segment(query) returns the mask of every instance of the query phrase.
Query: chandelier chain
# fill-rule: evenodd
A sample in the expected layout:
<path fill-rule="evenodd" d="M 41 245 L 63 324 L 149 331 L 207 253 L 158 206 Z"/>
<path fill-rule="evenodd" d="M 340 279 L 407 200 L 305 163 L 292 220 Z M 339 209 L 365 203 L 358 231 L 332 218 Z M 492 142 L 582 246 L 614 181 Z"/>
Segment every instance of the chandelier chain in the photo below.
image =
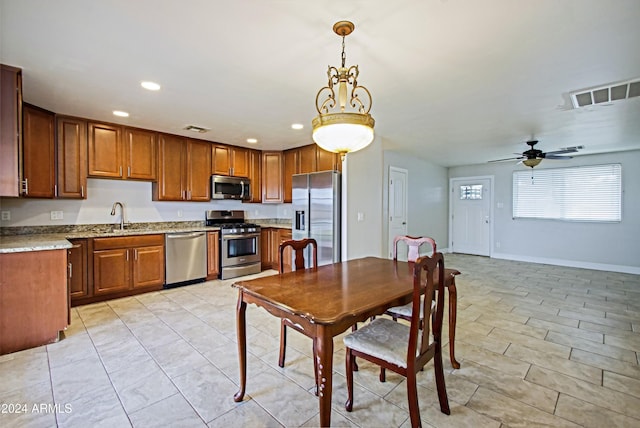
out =
<path fill-rule="evenodd" d="M 345 46 L 345 35 L 343 35 L 342 38 L 342 52 L 341 56 L 342 62 L 342 68 L 345 68 L 346 59 Z"/>

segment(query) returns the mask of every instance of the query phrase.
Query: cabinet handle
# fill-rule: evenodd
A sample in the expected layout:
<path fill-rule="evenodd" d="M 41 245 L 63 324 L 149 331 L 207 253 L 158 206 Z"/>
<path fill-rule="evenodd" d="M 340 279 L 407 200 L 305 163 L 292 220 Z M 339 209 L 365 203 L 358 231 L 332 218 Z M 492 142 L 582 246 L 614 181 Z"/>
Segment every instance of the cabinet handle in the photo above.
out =
<path fill-rule="evenodd" d="M 73 267 L 72 263 L 68 263 L 68 266 L 69 278 L 72 278 L 72 265 Z"/>
<path fill-rule="evenodd" d="M 84 198 L 84 187 L 85 186 L 81 185 L 81 197 Z"/>
<path fill-rule="evenodd" d="M 233 176 L 234 174 L 234 169 L 232 166 L 230 169 L 230 175 Z"/>
<path fill-rule="evenodd" d="M 54 184 L 54 196 L 58 196 L 57 188 L 57 184 Z"/>
<path fill-rule="evenodd" d="M 129 250 L 127 250 L 126 253 L 126 261 L 129 261 Z"/>
<path fill-rule="evenodd" d="M 123 175 L 123 169 L 121 165 L 119 168 L 119 176 L 122 177 Z"/>
<path fill-rule="evenodd" d="M 131 177 L 131 168 L 129 165 L 127 168 L 127 177 Z"/>
<path fill-rule="evenodd" d="M 136 249 L 134 249 L 134 260 L 137 261 L 138 259 L 138 250 Z"/>

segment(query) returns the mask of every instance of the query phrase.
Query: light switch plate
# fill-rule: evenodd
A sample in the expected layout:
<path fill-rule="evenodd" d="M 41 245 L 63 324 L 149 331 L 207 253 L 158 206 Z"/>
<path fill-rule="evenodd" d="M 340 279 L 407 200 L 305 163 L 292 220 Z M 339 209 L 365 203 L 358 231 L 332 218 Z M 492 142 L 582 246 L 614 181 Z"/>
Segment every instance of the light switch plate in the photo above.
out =
<path fill-rule="evenodd" d="M 11 219 L 11 215 L 10 211 L 2 211 L 1 214 L 1 220 L 4 221 L 8 221 Z"/>

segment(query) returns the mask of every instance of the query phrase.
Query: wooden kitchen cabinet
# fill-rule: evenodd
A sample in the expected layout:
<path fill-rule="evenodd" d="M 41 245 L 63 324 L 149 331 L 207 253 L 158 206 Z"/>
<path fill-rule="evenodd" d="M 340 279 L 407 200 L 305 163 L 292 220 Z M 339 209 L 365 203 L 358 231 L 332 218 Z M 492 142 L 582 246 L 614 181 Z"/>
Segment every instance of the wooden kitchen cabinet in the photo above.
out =
<path fill-rule="evenodd" d="M 130 179 L 153 181 L 157 178 L 156 166 L 157 138 L 157 132 L 140 129 L 125 127 L 119 125 L 89 122 L 88 129 L 88 173 L 90 177 L 101 178 Z"/>
<path fill-rule="evenodd" d="M 262 269 L 272 269 L 279 270 L 279 246 L 281 242 L 291 239 L 292 234 L 291 229 L 277 228 L 266 227 L 261 229 L 261 255 Z M 289 246 L 284 253 L 285 261 L 284 266 L 285 272 L 292 271 L 292 250 Z"/>
<path fill-rule="evenodd" d="M 56 194 L 55 153 L 55 114 L 46 110 L 24 103 L 23 110 L 23 185 L 22 196 L 37 198 L 54 198 Z"/>
<path fill-rule="evenodd" d="M 207 274 L 206 279 L 208 280 L 217 279 L 219 275 L 220 271 L 219 252 L 219 240 L 220 232 L 216 231 L 207 233 Z"/>
<path fill-rule="evenodd" d="M 21 150 L 22 142 L 22 78 L 21 69 L 3 64 L 0 68 L 0 190 L 0 196 L 15 197 L 20 196 L 22 171 L 22 154 Z"/>
<path fill-rule="evenodd" d="M 276 249 L 276 269 L 279 269 L 280 258 L 279 249 L 279 244 L 285 241 L 292 239 L 292 233 L 291 229 L 276 229 L 277 231 L 278 237 Z M 293 250 L 289 245 L 283 252 L 283 257 L 284 261 L 283 266 L 283 272 L 291 272 L 293 269 Z"/>
<path fill-rule="evenodd" d="M 153 200 L 166 201 L 210 201 L 210 184 L 211 152 L 210 143 L 167 134 L 161 134 L 159 141 L 158 166 L 159 172 L 157 181 L 152 184 Z"/>
<path fill-rule="evenodd" d="M 67 327 L 69 317 L 67 271 L 67 249 L 57 249 L 55 250 L 29 251 L 0 254 L 0 355 L 48 344 L 58 340 L 60 332 Z"/>
<path fill-rule="evenodd" d="M 250 167 L 249 174 L 251 194 L 250 200 L 242 202 L 257 203 L 262 203 L 262 153 L 257 150 L 249 150 L 249 159 Z"/>
<path fill-rule="evenodd" d="M 326 151 L 314 144 L 283 151 L 284 172 L 283 177 L 283 202 L 288 203 L 292 202 L 292 175 L 296 174 L 317 172 L 331 170 L 341 170 L 341 160 L 339 155 L 331 152 Z"/>
<path fill-rule="evenodd" d="M 211 174 L 243 177 L 249 177 L 250 172 L 249 149 L 219 144 L 212 144 L 212 163 Z"/>
<path fill-rule="evenodd" d="M 88 277 L 88 239 L 71 239 L 72 248 L 67 250 L 68 275 L 69 285 L 69 291 L 72 307 L 74 300 L 90 296 Z"/>
<path fill-rule="evenodd" d="M 164 254 L 164 234 L 142 235 L 122 237 L 93 238 L 93 296 L 99 296 L 120 297 L 125 295 L 132 294 L 139 290 L 146 291 L 161 289 L 164 283 L 164 267 L 165 263 Z"/>
<path fill-rule="evenodd" d="M 57 198 L 67 198 L 86 199 L 87 173 L 87 124 L 85 120 L 78 118 L 62 116 L 56 116 L 57 173 Z"/>
<path fill-rule="evenodd" d="M 283 171 L 282 152 L 262 152 L 262 203 L 283 203 L 283 182 L 282 184 Z"/>

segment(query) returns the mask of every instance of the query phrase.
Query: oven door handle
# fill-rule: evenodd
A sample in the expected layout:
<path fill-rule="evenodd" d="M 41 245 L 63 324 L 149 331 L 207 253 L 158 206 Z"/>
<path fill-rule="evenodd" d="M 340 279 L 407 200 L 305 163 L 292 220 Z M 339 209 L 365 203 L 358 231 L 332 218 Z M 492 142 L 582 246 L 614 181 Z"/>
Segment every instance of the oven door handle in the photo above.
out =
<path fill-rule="evenodd" d="M 249 234 L 238 234 L 222 235 L 222 239 L 224 240 L 235 239 L 250 238 L 259 237 L 261 233 L 251 233 Z"/>

